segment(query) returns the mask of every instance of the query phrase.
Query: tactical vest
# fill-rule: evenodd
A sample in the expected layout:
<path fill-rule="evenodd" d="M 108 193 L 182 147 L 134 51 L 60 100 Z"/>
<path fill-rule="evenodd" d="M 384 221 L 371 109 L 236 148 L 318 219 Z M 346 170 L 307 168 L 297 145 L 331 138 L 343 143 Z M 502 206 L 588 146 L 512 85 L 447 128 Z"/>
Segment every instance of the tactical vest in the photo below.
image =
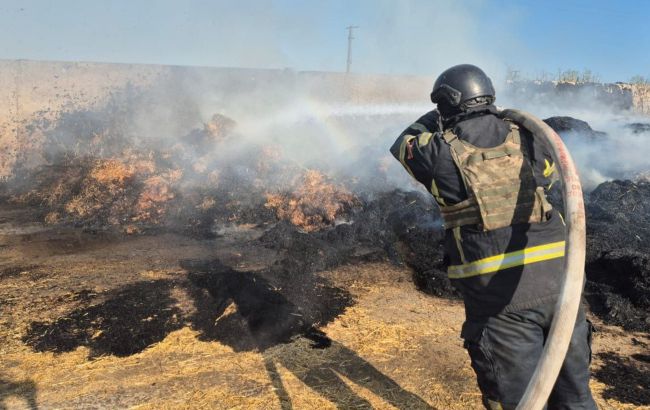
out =
<path fill-rule="evenodd" d="M 440 207 L 446 228 L 451 229 L 466 225 L 476 225 L 487 231 L 519 223 L 538 223 L 546 220 L 546 215 L 552 208 L 546 199 L 543 188 L 537 186 L 533 173 L 533 169 L 526 150 L 522 146 L 518 125 L 509 122 L 510 131 L 502 144 L 492 148 L 479 148 L 458 138 L 451 129 L 446 130 L 442 137 L 450 147 L 452 158 L 462 177 L 468 196 L 466 200 L 454 205 Z"/>

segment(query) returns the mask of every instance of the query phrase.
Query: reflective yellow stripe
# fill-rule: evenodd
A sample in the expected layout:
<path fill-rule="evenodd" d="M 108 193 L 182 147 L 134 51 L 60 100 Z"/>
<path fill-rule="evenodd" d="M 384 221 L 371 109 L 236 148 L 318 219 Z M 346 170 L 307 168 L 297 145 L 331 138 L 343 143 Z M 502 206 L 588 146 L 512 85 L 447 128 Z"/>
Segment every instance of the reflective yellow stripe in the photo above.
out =
<path fill-rule="evenodd" d="M 500 402 L 494 401 L 490 399 L 487 399 L 488 405 L 489 410 L 503 410 L 503 408 Z"/>
<path fill-rule="evenodd" d="M 409 128 L 419 131 L 423 133 L 428 133 L 429 131 L 425 126 L 419 123 L 415 122 Z"/>
<path fill-rule="evenodd" d="M 557 258 L 563 257 L 565 253 L 565 241 L 561 241 L 528 248 L 518 251 L 497 255 L 460 265 L 453 265 L 448 268 L 448 275 L 450 279 L 458 279 L 496 272 L 502 270 L 509 268 Z"/>
<path fill-rule="evenodd" d="M 419 147 L 423 147 L 427 145 L 431 139 L 433 135 L 432 133 L 428 132 L 424 132 L 418 136 L 418 143 Z"/>
<path fill-rule="evenodd" d="M 400 145 L 400 149 L 399 158 L 400 161 L 404 167 L 413 178 L 415 178 L 414 174 L 408 166 L 405 161 L 406 149 L 407 144 L 411 141 L 417 137 L 410 135 L 405 135 Z"/>

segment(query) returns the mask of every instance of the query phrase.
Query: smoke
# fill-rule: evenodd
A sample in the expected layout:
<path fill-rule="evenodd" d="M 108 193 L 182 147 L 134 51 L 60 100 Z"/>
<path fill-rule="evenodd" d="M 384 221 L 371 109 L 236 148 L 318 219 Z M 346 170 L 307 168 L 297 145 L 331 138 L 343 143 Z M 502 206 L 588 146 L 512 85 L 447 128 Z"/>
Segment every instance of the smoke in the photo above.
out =
<path fill-rule="evenodd" d="M 250 71 L 248 76 L 234 71 L 217 75 L 206 72 L 198 74 L 188 70 L 173 76 L 173 92 L 166 86 L 161 87 L 163 97 L 151 98 L 161 106 L 159 116 L 153 116 L 150 106 L 143 109 L 136 122 L 141 124 L 139 135 L 171 121 L 164 129 L 176 130 L 167 137 L 173 139 L 192 126 L 199 126 L 217 112 L 237 120 L 236 137 L 233 142 L 213 153 L 217 167 L 229 161 L 238 161 L 243 165 L 255 158 L 263 146 L 275 146 L 282 152 L 282 159 L 303 167 L 320 169 L 360 191 L 379 191 L 397 188 L 421 189 L 390 155 L 388 149 L 400 132 L 421 115 L 433 108 L 425 99 L 419 100 L 418 95 L 426 96 L 429 79 L 425 77 L 399 77 L 396 86 L 408 90 L 404 95 L 395 97 L 386 83 L 372 81 L 370 77 L 357 75 L 347 78 L 334 74 L 309 77 L 306 73 Z M 632 113 L 628 94 L 604 93 L 600 87 L 578 87 L 571 92 L 541 91 L 522 92 L 503 85 L 497 89 L 501 105 L 526 110 L 540 117 L 568 116 L 587 121 L 595 132 L 566 131 L 561 132 L 580 170 L 585 191 L 589 192 L 599 184 L 612 179 L 629 179 L 650 169 L 645 153 L 649 151 L 648 134 L 630 127 L 631 123 L 649 121 Z M 185 111 L 193 112 L 192 120 L 178 125 L 179 115 L 171 115 L 167 108 L 170 101 L 181 101 Z M 360 94 L 369 92 L 358 84 L 368 83 L 375 93 L 367 99 Z M 349 91 L 356 85 L 358 94 Z"/>
<path fill-rule="evenodd" d="M 144 90 L 128 88 L 115 92 L 106 106 L 93 112 L 67 113 L 69 121 L 48 126 L 47 137 L 59 142 L 44 146 L 46 158 L 53 158 L 67 150 L 102 157 L 117 155 L 127 147 L 147 149 L 171 150 L 193 130 L 201 129 L 216 113 L 232 118 L 238 124 L 226 140 L 210 147 L 183 151 L 183 169 L 196 169 L 198 165 L 214 170 L 231 167 L 243 178 L 255 179 L 255 164 L 269 146 L 279 152 L 278 161 L 303 169 L 319 169 L 358 191 L 374 192 L 396 188 L 421 189 L 389 154 L 388 149 L 403 129 L 433 107 L 428 100 L 431 84 L 438 73 L 454 64 L 471 63 L 481 66 L 492 78 L 497 87 L 498 103 L 503 106 L 525 109 L 542 118 L 557 115 L 569 115 L 588 121 L 596 129 L 607 132 L 607 136 L 598 139 L 572 134 L 565 137 L 589 189 L 606 179 L 628 177 L 647 168 L 642 154 L 648 147 L 643 135 L 634 133 L 624 124 L 636 120 L 584 89 L 569 98 L 544 90 L 508 93 L 505 84 L 505 62 L 530 53 L 512 36 L 509 28 L 517 18 L 516 11 L 505 11 L 496 19 L 484 19 L 482 14 L 490 5 L 482 1 L 458 2 L 396 1 L 382 0 L 362 3 L 351 9 L 349 22 L 360 25 L 353 47 L 353 72 L 419 73 L 421 77 L 301 72 L 290 70 L 169 68 L 159 82 Z M 304 51 L 325 39 L 331 44 L 330 33 L 320 32 L 314 19 L 332 17 L 330 7 L 314 5 L 316 12 L 306 13 L 301 9 L 289 14 L 270 4 L 262 5 L 244 1 L 235 6 L 217 3 L 218 12 L 207 8 L 195 25 L 195 39 L 187 42 L 188 49 L 208 45 L 213 65 L 320 68 L 334 71 L 344 67 L 345 36 L 342 23 L 340 47 L 324 47 L 311 53 Z M 93 128 L 101 128 L 103 135 L 117 136 L 114 143 L 99 150 L 83 142 L 92 139 Z M 217 26 L 218 37 L 213 43 L 206 40 L 204 27 Z M 264 176 L 269 188 L 283 185 L 284 181 L 269 174 Z M 89 125 L 89 129 L 79 129 L 79 114 Z M 303 62 L 297 55 L 304 52 L 310 58 Z M 197 8 L 213 6 L 193 4 Z M 321 60 L 312 57 L 321 52 Z M 169 46 L 178 46 L 179 39 Z"/>
<path fill-rule="evenodd" d="M 583 84 L 564 84 L 557 86 L 552 82 L 542 83 L 526 82 L 506 87 L 502 101 L 503 106 L 526 110 L 541 118 L 558 117 L 571 117 L 587 122 L 591 129 L 579 129 L 560 131 L 561 136 L 569 149 L 579 170 L 584 190 L 588 193 L 603 182 L 614 179 L 634 179 L 650 170 L 646 152 L 650 152 L 650 135 L 647 130 L 633 127 L 633 123 L 648 124 L 650 120 L 642 115 L 634 113 L 631 94 L 623 92 L 617 85 Z"/>
<path fill-rule="evenodd" d="M 318 169 L 358 193 L 375 193 L 399 188 L 423 190 L 389 154 L 388 149 L 402 130 L 434 106 L 426 101 L 430 79 L 426 77 L 405 77 L 302 73 L 289 70 L 211 69 L 173 67 L 155 84 L 144 89 L 129 87 L 115 91 L 104 106 L 96 110 L 67 112 L 45 132 L 46 140 L 57 142 L 44 145 L 45 157 L 51 159 L 71 150 L 76 154 L 107 158 L 122 155 L 128 149 L 171 151 L 193 130 L 200 130 L 216 113 L 230 118 L 237 123 L 232 133 L 224 141 L 196 150 L 183 150 L 181 168 L 187 170 L 207 167 L 207 172 L 229 168 L 243 180 L 251 181 L 258 178 L 256 166 L 269 147 L 277 154 L 272 160 L 304 170 Z M 630 178 L 649 169 L 644 153 L 648 150 L 647 134 L 635 132 L 628 124 L 645 121 L 601 97 L 595 98 L 593 90 L 586 88 L 567 94 L 536 90 L 526 93 L 516 89 L 497 86 L 498 100 L 504 106 L 523 109 L 543 118 L 560 115 L 585 120 L 603 134 L 568 132 L 561 133 L 577 162 L 586 192 L 608 179 Z M 286 188 L 286 174 L 263 174 L 266 190 Z M 197 182 L 186 173 L 183 183 L 192 188 Z M 91 143 L 97 134 L 105 140 L 98 146 Z"/>
<path fill-rule="evenodd" d="M 582 135 L 578 133 L 569 133 L 564 136 L 565 141 L 577 164 L 586 192 L 592 191 L 599 183 L 615 179 L 635 179 L 650 170 L 647 154 L 650 150 L 649 133 L 636 133 L 630 126 L 635 117 L 601 116 L 593 118 L 590 122 L 594 128 L 606 132 L 605 136 L 595 139 L 587 135 Z M 644 121 L 643 117 L 637 120 Z"/>
<path fill-rule="evenodd" d="M 322 74 L 315 77 L 287 70 L 219 70 L 174 68 L 166 79 L 145 91 L 119 94 L 109 106 L 123 106 L 116 118 L 104 119 L 109 123 L 121 123 L 124 136 L 136 146 L 169 149 L 193 129 L 200 129 L 215 113 L 234 119 L 236 125 L 231 135 L 222 142 L 200 152 L 185 152 L 185 168 L 190 169 L 195 162 L 207 158 L 211 168 L 238 167 L 243 177 L 253 168 L 266 148 L 271 147 L 280 153 L 278 161 L 305 169 L 317 169 L 359 191 L 389 190 L 398 187 L 413 189 L 417 186 L 390 155 L 388 149 L 402 130 L 421 115 L 433 107 L 414 98 L 410 101 L 397 101 L 390 94 L 390 87 L 382 86 L 381 81 L 389 78 L 374 79 L 363 76 L 346 77 L 338 74 Z M 367 84 L 367 89 L 380 94 L 380 102 L 364 101 L 366 91 L 353 88 Z M 284 181 L 273 181 L 273 175 L 264 175 L 268 187 L 281 186 Z M 110 116 L 116 114 L 110 110 L 103 113 Z"/>
<path fill-rule="evenodd" d="M 46 158 L 53 158 L 67 150 L 104 157 L 116 154 L 127 145 L 143 148 L 171 149 L 193 129 L 200 129 L 216 112 L 231 118 L 238 123 L 230 139 L 206 152 L 184 152 L 186 170 L 209 157 L 210 168 L 236 167 L 244 178 L 253 178 L 250 169 L 264 147 L 273 146 L 281 150 L 281 160 L 306 169 L 317 168 L 359 190 L 375 191 L 395 188 L 420 189 L 389 154 L 388 149 L 400 132 L 432 107 L 427 98 L 434 76 L 449 65 L 470 62 L 481 65 L 496 78 L 503 78 L 503 50 L 515 50 L 519 47 L 502 27 L 508 27 L 512 16 L 504 12 L 499 20 L 484 21 L 481 13 L 490 5 L 478 0 L 461 5 L 453 1 L 363 1 L 353 4 L 346 2 L 285 6 L 271 2 L 255 2 L 244 0 L 237 3 L 223 2 L 178 4 L 162 2 L 152 13 L 151 20 L 159 23 L 155 36 L 146 35 L 130 39 L 124 38 L 134 30 L 122 26 L 124 18 L 116 18 L 116 25 L 102 23 L 100 28 L 141 49 L 142 62 L 167 63 L 198 62 L 209 66 L 266 67 L 276 70 L 237 69 L 168 68 L 166 77 L 146 90 L 127 89 L 115 92 L 106 108 L 84 113 L 68 113 L 65 126 L 48 125 L 45 138 L 58 142 L 44 146 Z M 360 26 L 353 44 L 353 73 L 418 73 L 424 77 L 392 79 L 380 76 L 355 74 L 348 77 L 334 73 L 345 68 L 347 23 Z M 96 49 L 103 47 L 104 40 L 91 41 L 93 33 L 79 32 L 74 41 L 67 41 L 66 57 L 75 54 L 99 61 L 107 60 L 80 42 L 83 38 Z M 94 130 L 78 128 L 80 118 L 91 128 L 102 128 L 102 134 L 119 134 L 118 141 L 100 149 L 78 141 L 90 140 Z M 106 6 L 102 10 L 107 21 L 123 14 L 130 16 L 143 15 L 140 4 L 118 7 Z M 93 6 L 80 4 L 70 18 L 96 14 Z M 337 32 L 323 26 L 322 21 L 339 21 L 342 15 L 348 17 Z M 282 67 L 293 67 L 300 70 L 326 70 L 331 73 L 296 71 Z M 113 61 L 129 61 L 129 57 L 112 56 Z M 486 29 L 491 33 L 489 43 L 483 40 Z M 161 52 L 164 44 L 164 58 L 152 56 Z M 85 29 L 86 24 L 68 30 Z"/>

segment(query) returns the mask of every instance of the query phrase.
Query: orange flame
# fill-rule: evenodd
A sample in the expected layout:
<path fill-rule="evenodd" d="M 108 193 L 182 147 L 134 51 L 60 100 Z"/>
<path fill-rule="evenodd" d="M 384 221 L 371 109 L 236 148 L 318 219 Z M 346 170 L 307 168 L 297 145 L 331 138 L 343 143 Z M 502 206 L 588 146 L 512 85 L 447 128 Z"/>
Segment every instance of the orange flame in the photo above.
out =
<path fill-rule="evenodd" d="M 341 218 L 352 208 L 360 204 L 358 199 L 343 187 L 328 182 L 323 174 L 314 170 L 309 170 L 304 174 L 301 186 L 294 193 L 286 194 L 266 194 L 267 201 L 265 206 L 275 210 L 277 217 L 282 220 L 286 220 L 308 232 L 316 231 L 334 225 L 337 219 Z"/>

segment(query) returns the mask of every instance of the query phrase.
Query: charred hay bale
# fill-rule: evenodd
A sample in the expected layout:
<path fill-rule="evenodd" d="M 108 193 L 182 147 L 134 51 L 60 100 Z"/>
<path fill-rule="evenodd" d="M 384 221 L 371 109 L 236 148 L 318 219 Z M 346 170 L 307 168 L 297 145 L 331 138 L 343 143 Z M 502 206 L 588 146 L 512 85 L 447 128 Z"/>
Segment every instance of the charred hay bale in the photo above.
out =
<path fill-rule="evenodd" d="M 135 171 L 126 164 L 117 160 L 96 160 L 94 165 L 80 183 L 78 192 L 68 201 L 62 204 L 61 209 L 63 214 L 87 225 L 116 225 L 120 223 L 120 216 L 127 214 L 131 204 L 127 197 L 135 194 L 134 185 Z"/>
<path fill-rule="evenodd" d="M 294 277 L 302 274 L 330 269 L 345 264 L 380 260 L 385 257 L 384 246 L 382 241 L 370 242 L 362 237 L 362 232 L 355 223 L 349 224 L 343 224 L 317 232 L 305 232 L 286 221 L 281 221 L 265 232 L 258 240 L 265 246 L 283 252 L 283 258 L 274 264 L 271 269 L 276 275 L 281 276 L 289 275 Z"/>
<path fill-rule="evenodd" d="M 135 204 L 135 214 L 130 220 L 136 223 L 141 221 L 151 224 L 160 224 L 168 211 L 168 204 L 177 197 L 177 193 L 174 185 L 182 178 L 182 170 L 176 169 L 146 178 L 142 183 L 142 187 Z"/>
<path fill-rule="evenodd" d="M 227 165 L 219 169 L 215 178 L 190 176 L 185 179 L 179 193 L 179 205 L 168 214 L 165 222 L 169 228 L 194 236 L 209 238 L 220 235 L 221 231 L 235 225 L 245 225 L 262 226 L 271 225 L 278 222 L 277 214 L 274 209 L 264 206 L 268 203 L 267 196 L 271 181 L 258 182 L 255 170 L 236 165 Z M 275 177 L 272 175 L 265 175 L 269 180 Z"/>
<path fill-rule="evenodd" d="M 615 249 L 615 250 L 604 252 L 596 259 L 590 262 L 588 266 L 589 274 L 589 279 L 594 282 L 606 284 L 612 288 L 613 290 L 629 299 L 635 305 L 644 309 L 650 309 L 650 255 L 636 251 L 625 249 Z"/>
<path fill-rule="evenodd" d="M 616 289 L 603 283 L 588 281 L 585 287 L 584 295 L 590 307 L 591 312 L 600 317 L 606 323 L 620 326 L 626 330 L 650 332 L 650 323 L 646 309 L 639 308 L 627 297 L 618 293 Z"/>
<path fill-rule="evenodd" d="M 650 248 L 650 183 L 614 180 L 602 184 L 590 193 L 586 204 L 588 241 L 588 260 L 599 256 L 602 252 L 617 248 L 646 251 Z"/>
<path fill-rule="evenodd" d="M 428 195 L 414 191 L 408 192 L 396 190 L 377 195 L 362 201 L 362 205 L 351 214 L 350 222 L 318 231 L 307 232 L 286 221 L 281 221 L 265 232 L 259 240 L 267 247 L 284 251 L 286 257 L 275 265 L 274 269 L 278 274 L 285 273 L 296 274 L 331 268 L 341 264 L 387 257 L 397 263 L 404 263 L 413 269 L 416 286 L 429 293 L 444 296 L 457 295 L 448 281 L 444 264 L 442 244 L 444 233 L 436 206 Z"/>
<path fill-rule="evenodd" d="M 156 170 L 155 175 L 148 170 L 141 169 L 137 163 L 130 163 L 116 159 L 97 160 L 95 165 L 81 183 L 79 192 L 71 200 L 64 204 L 62 208 L 66 216 L 85 226 L 126 226 L 130 224 L 144 224 L 155 225 L 159 224 L 166 211 L 170 201 L 176 197 L 173 186 L 182 176 L 182 172 L 178 170 Z"/>
<path fill-rule="evenodd" d="M 650 307 L 650 252 L 650 183 L 644 182 L 635 183 L 631 181 L 610 181 L 600 185 L 591 193 L 586 207 L 587 213 L 587 260 L 586 267 L 588 283 L 587 296 L 593 310 L 599 313 L 608 321 L 630 329 L 641 329 L 650 330 L 650 323 L 647 319 L 647 312 Z"/>
<path fill-rule="evenodd" d="M 260 242 L 273 249 L 283 250 L 285 257 L 272 268 L 276 273 L 301 274 L 323 270 L 334 267 L 347 262 L 351 262 L 350 258 L 354 249 L 336 242 L 327 240 L 317 233 L 308 233 L 301 231 L 291 224 L 286 222 L 280 222 L 261 237 Z"/>
<path fill-rule="evenodd" d="M 587 122 L 574 118 L 566 116 L 555 116 L 542 120 L 559 134 L 563 136 L 570 134 L 575 134 L 590 138 L 591 139 L 598 139 L 606 136 L 607 134 L 603 132 L 593 130 Z"/>
<path fill-rule="evenodd" d="M 317 231 L 308 232 L 286 220 L 278 222 L 259 239 L 267 246 L 274 249 L 289 249 L 296 243 L 314 241 L 321 241 L 329 246 L 340 247 L 343 252 L 354 252 L 354 248 L 364 247 L 384 250 L 389 253 L 387 248 L 395 243 L 395 236 L 391 227 L 387 222 L 388 215 L 394 210 L 396 203 L 392 198 L 392 193 L 380 195 L 374 198 L 359 199 L 359 206 L 350 211 L 347 221 L 343 221 L 331 227 Z"/>
<path fill-rule="evenodd" d="M 413 269 L 413 275 L 415 284 L 425 292 L 441 296 L 457 296 L 447 277 L 442 244 L 444 238 L 444 234 L 438 209 L 431 196 L 415 191 L 394 190 L 363 199 L 362 204 L 351 213 L 349 222 L 316 232 L 301 233 L 289 223 L 278 224 L 260 239 L 270 247 L 289 250 L 291 265 L 284 268 L 293 270 L 336 265 L 357 260 L 373 260 L 379 257 L 388 258 L 397 263 L 403 263 Z"/>
<path fill-rule="evenodd" d="M 640 122 L 633 122 L 635 123 L 626 124 L 625 127 L 626 128 L 632 131 L 633 134 L 646 134 L 650 135 L 650 123 Z"/>
<path fill-rule="evenodd" d="M 417 286 L 424 291 L 439 296 L 458 296 L 457 292 L 451 285 L 447 277 L 443 250 L 444 231 L 438 209 L 431 197 L 417 192 L 401 193 L 392 196 L 396 206 L 388 215 L 387 221 L 395 236 L 397 251 L 402 261 L 414 270 L 414 280 Z"/>

